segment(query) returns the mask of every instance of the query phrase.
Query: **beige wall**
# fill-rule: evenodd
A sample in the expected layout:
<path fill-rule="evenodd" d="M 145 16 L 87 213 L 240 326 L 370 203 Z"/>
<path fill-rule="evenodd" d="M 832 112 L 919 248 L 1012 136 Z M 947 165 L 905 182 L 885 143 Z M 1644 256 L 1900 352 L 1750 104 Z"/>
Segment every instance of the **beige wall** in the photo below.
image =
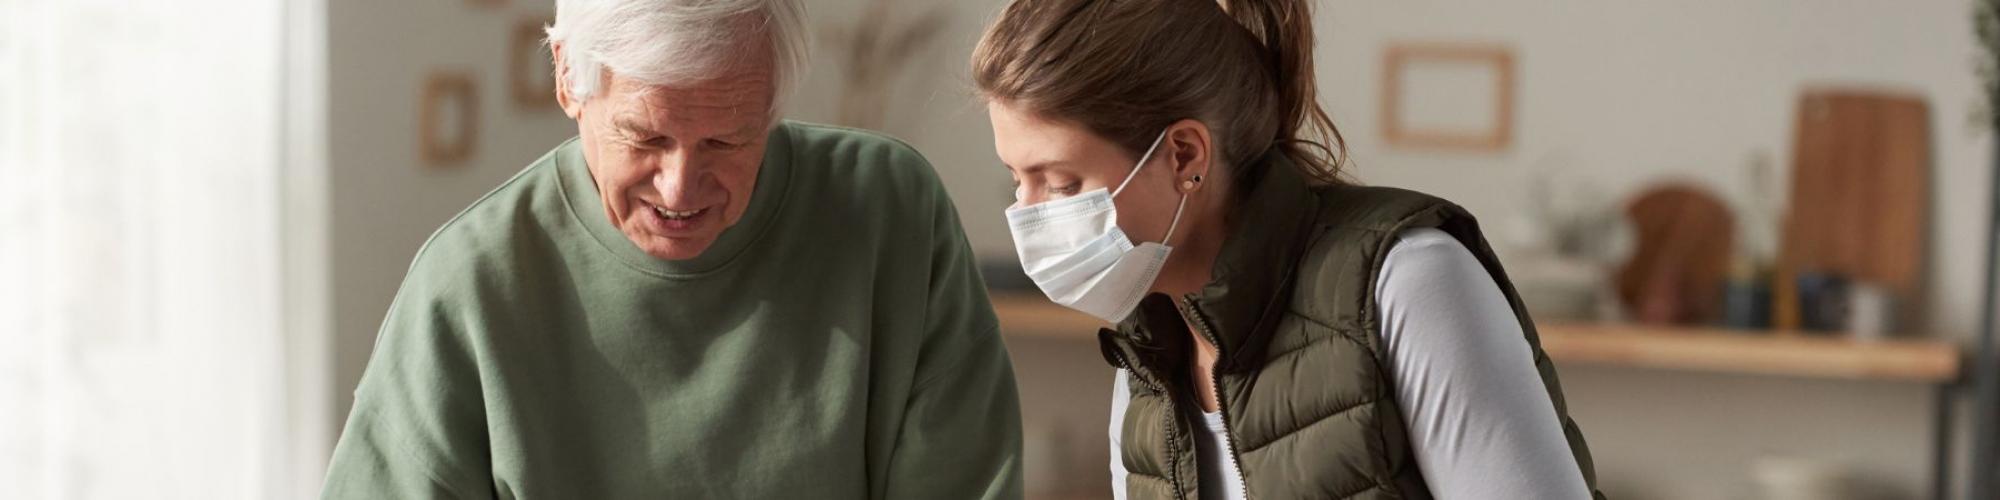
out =
<path fill-rule="evenodd" d="M 574 135 L 574 125 L 557 110 L 524 111 L 511 103 L 505 81 L 505 49 L 514 23 L 522 17 L 553 12 L 553 2 L 513 2 L 497 8 L 474 8 L 461 1 L 407 2 L 388 0 L 345 0 L 328 2 L 328 181 L 330 185 L 332 314 L 336 422 L 344 422 L 354 388 L 373 343 L 374 335 L 412 257 L 425 239 L 447 219 L 562 140 Z M 421 165 L 417 140 L 417 103 L 426 74 L 433 68 L 465 68 L 475 76 L 483 131 L 468 162 L 453 169 L 430 169 Z"/>
<path fill-rule="evenodd" d="M 1969 0 L 1924 0 L 1895 2 L 1814 0 L 1651 2 L 1544 1 L 1471 3 L 1423 0 L 1399 2 L 1340 2 L 1319 18 L 1321 87 L 1331 111 L 1353 139 L 1361 176 L 1370 182 L 1415 187 L 1451 198 L 1492 219 L 1518 212 L 1530 201 L 1522 189 L 1535 175 L 1550 174 L 1621 195 L 1662 179 L 1686 179 L 1713 186 L 1720 194 L 1737 195 L 1741 169 L 1752 151 L 1768 152 L 1781 169 L 1789 166 L 1794 102 L 1802 86 L 1831 84 L 1895 89 L 1923 97 L 1931 106 L 1931 131 L 1935 147 L 1931 294 L 1934 329 L 1954 338 L 1966 335 L 1975 325 L 1978 275 L 1958 270 L 1978 269 L 1992 137 L 1969 129 L 1969 110 L 1980 100 L 1971 67 L 1978 54 L 1970 27 Z M 1394 151 L 1382 146 L 1374 107 L 1379 85 L 1379 52 L 1387 41 L 1409 39 L 1492 40 L 1515 46 L 1521 72 L 1515 147 L 1500 155 L 1459 155 Z"/>
<path fill-rule="evenodd" d="M 1978 261 L 1990 140 L 1964 126 L 1977 87 L 1969 69 L 1974 55 L 1966 0 L 1926 0 L 1901 2 L 1808 0 L 1656 2 L 1405 0 L 1328 2 L 1318 18 L 1322 96 L 1352 142 L 1360 178 L 1371 183 L 1417 188 L 1455 199 L 1492 221 L 1524 209 L 1529 179 L 1547 173 L 1624 194 L 1653 179 L 1680 178 L 1721 186 L 1733 182 L 1751 150 L 1767 151 L 1780 166 L 1789 161 L 1791 104 L 1800 85 L 1829 82 L 1892 86 L 1923 94 L 1931 103 L 1936 151 L 1931 322 L 1948 338 L 1965 338 L 1974 324 Z M 519 14 L 547 10 L 540 3 L 485 10 L 450 2 L 330 1 L 332 270 L 337 410 L 342 420 L 375 330 L 409 259 L 432 229 L 574 129 L 558 114 L 521 112 L 506 104 L 501 70 L 507 32 Z M 1921 387 L 1564 366 L 1576 413 L 1597 451 L 1607 486 L 1620 498 L 1733 498 L 1743 492 L 1744 471 L 1758 455 L 1787 454 L 1840 459 L 1894 489 L 1914 496 L 1925 492 L 1929 393 Z M 1388 150 L 1374 127 L 1380 51 L 1388 41 L 1406 39 L 1496 40 L 1515 46 L 1521 72 L 1516 142 L 1500 155 L 1459 155 Z M 964 61 L 982 26 L 1000 2 L 909 2 L 956 11 L 939 46 L 923 52 L 893 84 L 896 99 L 883 128 L 921 148 L 942 173 L 978 251 L 997 259 L 1012 255 L 1000 212 L 1011 200 L 1004 171 L 993 158 L 983 109 L 971 99 Z M 1012 341 L 1030 429 L 1068 429 L 1082 486 L 1098 487 L 1103 461 L 1103 412 L 1109 371 L 1089 343 Z M 423 69 L 442 63 L 478 68 L 487 127 L 477 155 L 465 169 L 433 172 L 417 166 L 413 109 Z M 833 49 L 824 41 L 791 116 L 831 121 L 840 88 Z M 856 21 L 861 0 L 818 0 L 810 5 L 823 34 Z"/>
<path fill-rule="evenodd" d="M 1970 131 L 1967 112 L 1979 99 L 1971 67 L 1977 55 L 1970 27 L 1971 2 L 1960 0 L 1882 2 L 1813 0 L 1652 2 L 1454 2 L 1424 0 L 1396 2 L 1340 1 L 1319 18 L 1321 91 L 1352 142 L 1363 180 L 1417 188 L 1457 200 L 1491 221 L 1527 208 L 1526 183 L 1536 175 L 1552 174 L 1565 181 L 1592 184 L 1619 196 L 1661 179 L 1689 179 L 1731 196 L 1742 194 L 1740 170 L 1753 149 L 1768 152 L 1783 172 L 1789 164 L 1794 101 L 1801 86 L 1832 83 L 1892 88 L 1920 95 L 1930 103 L 1934 159 L 1929 328 L 1946 339 L 1968 339 L 1976 325 L 1984 218 L 1993 136 Z M 1930 392 L 1921 386 L 1591 369 L 1565 366 L 1564 376 L 1579 419 L 1596 447 L 1606 482 L 1621 496 L 1656 498 L 1743 498 L 1742 480 L 1753 458 L 1765 455 L 1809 456 L 1845 462 L 1895 493 L 1927 495 Z M 1376 126 L 1379 52 L 1388 40 L 1438 38 L 1503 41 L 1516 47 L 1520 71 L 1516 146 L 1504 154 L 1483 156 L 1406 152 L 1385 149 Z"/>

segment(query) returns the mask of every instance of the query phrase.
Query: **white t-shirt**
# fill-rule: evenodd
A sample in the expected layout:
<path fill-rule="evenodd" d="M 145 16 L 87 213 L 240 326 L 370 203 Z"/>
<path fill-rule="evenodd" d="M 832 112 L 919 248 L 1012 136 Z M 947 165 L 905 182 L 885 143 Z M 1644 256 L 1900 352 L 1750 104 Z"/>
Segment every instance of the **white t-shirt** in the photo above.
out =
<path fill-rule="evenodd" d="M 1239 500 L 1247 498 L 1239 467 L 1228 451 L 1225 422 L 1220 412 L 1202 412 L 1204 425 L 1196 429 L 1197 464 L 1201 467 L 1200 497 L 1206 499 L 1220 499 Z M 1117 485 L 1119 499 L 1124 499 L 1123 484 Z"/>
<path fill-rule="evenodd" d="M 1519 324 L 1498 285 L 1464 246 L 1443 231 L 1427 228 L 1404 231 L 1386 257 L 1375 291 L 1381 314 L 1380 335 L 1396 397 L 1416 460 L 1433 495 L 1440 499 L 1587 499 L 1591 497 L 1541 380 Z M 1204 413 L 1205 425 L 1195 427 L 1202 498 L 1209 500 L 1244 500 L 1243 476 L 1227 451 L 1226 431 L 1219 413 Z M 1124 500 L 1127 473 L 1120 458 L 1121 426 L 1129 404 L 1128 373 L 1117 371 L 1110 422 L 1112 485 L 1115 499 Z"/>

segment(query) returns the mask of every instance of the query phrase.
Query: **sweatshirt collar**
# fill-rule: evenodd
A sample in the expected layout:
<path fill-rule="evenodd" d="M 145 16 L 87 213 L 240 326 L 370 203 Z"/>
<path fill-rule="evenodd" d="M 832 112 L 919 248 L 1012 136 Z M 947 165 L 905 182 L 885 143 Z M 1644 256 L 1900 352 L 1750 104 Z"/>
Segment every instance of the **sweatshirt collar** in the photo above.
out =
<path fill-rule="evenodd" d="M 558 175 L 568 209 L 596 242 L 616 259 L 630 267 L 658 277 L 682 279 L 700 277 L 723 269 L 757 242 L 775 222 L 788 195 L 794 161 L 789 122 L 782 122 L 769 132 L 766 149 L 746 212 L 737 223 L 723 231 L 712 245 L 696 258 L 682 260 L 664 260 L 645 253 L 621 232 L 605 212 L 597 186 L 587 164 L 580 139 L 573 139 L 558 148 L 556 155 Z"/>

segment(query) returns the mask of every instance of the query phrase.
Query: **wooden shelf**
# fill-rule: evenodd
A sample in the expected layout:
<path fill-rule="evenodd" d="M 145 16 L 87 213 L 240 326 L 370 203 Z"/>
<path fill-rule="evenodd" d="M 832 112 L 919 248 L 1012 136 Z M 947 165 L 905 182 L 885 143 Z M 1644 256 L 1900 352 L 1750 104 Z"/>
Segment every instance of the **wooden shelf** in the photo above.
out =
<path fill-rule="evenodd" d="M 1544 348 L 1555 360 L 1567 362 L 1715 372 L 1867 380 L 1885 380 L 1949 384 L 1960 377 L 1961 354 L 1958 345 L 1941 341 L 1905 339 L 1859 340 L 1831 334 L 1790 332 L 1754 332 L 1731 330 L 1637 325 L 1595 325 L 1555 324 L 1538 326 Z"/>
<path fill-rule="evenodd" d="M 1962 356 L 1959 345 L 1946 341 L 1905 339 L 1881 340 L 1857 340 L 1834 335 L 1615 324 L 1539 324 L 1542 346 L 1557 362 L 1707 372 L 1863 380 L 1884 380 L 1940 384 L 1954 382 L 1961 377 Z M 1095 341 L 1097 329 L 1108 325 L 1087 315 L 1054 304 L 1039 296 L 997 292 L 992 299 L 1005 336 L 1027 339 L 1066 339 Z"/>

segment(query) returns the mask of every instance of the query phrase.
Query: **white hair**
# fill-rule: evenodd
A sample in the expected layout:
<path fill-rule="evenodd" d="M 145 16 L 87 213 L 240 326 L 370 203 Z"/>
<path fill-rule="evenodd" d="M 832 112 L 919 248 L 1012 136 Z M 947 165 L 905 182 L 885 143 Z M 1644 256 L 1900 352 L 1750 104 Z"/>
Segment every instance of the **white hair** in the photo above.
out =
<path fill-rule="evenodd" d="M 562 42 L 572 97 L 582 102 L 601 89 L 600 75 L 605 68 L 622 78 L 631 78 L 649 85 L 672 85 L 715 78 L 743 59 L 742 48 L 759 42 L 751 36 L 768 36 L 773 72 L 773 116 L 794 87 L 808 65 L 808 36 L 802 0 L 557 0 L 556 22 L 545 30 L 551 43 Z"/>

